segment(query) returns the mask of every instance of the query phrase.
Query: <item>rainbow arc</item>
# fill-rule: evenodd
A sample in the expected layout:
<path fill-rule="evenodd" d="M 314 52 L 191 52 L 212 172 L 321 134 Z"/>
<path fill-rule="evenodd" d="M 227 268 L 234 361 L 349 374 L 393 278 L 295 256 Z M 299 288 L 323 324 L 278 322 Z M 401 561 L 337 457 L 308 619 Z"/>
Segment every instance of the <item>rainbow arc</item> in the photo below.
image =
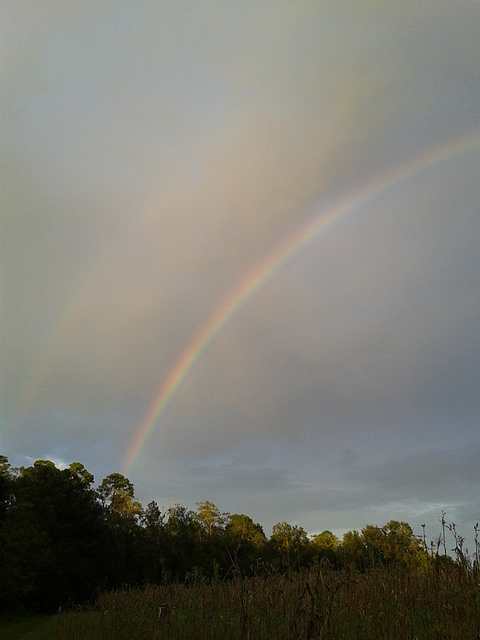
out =
<path fill-rule="evenodd" d="M 139 459 L 150 437 L 176 392 L 204 353 L 243 306 L 300 252 L 313 242 L 336 226 L 345 221 L 379 196 L 384 194 L 393 187 L 425 170 L 477 149 L 480 145 L 480 131 L 475 131 L 474 134 L 441 146 L 406 163 L 357 190 L 349 196 L 336 202 L 320 212 L 274 249 L 271 253 L 246 275 L 214 312 L 181 354 L 161 384 L 131 442 L 124 460 L 125 472 L 131 471 Z"/>

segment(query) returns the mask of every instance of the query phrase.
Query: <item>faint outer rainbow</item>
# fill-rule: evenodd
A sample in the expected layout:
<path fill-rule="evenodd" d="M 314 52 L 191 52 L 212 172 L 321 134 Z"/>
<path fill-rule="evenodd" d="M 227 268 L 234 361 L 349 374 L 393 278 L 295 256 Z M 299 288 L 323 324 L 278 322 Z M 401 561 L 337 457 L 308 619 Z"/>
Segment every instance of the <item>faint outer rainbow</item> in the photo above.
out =
<path fill-rule="evenodd" d="M 473 134 L 436 148 L 432 151 L 415 158 L 356 191 L 349 196 L 336 202 L 319 213 L 283 242 L 252 270 L 244 278 L 217 309 L 182 353 L 162 383 L 141 424 L 135 433 L 124 460 L 125 471 L 128 472 L 134 467 L 154 429 L 173 396 L 201 356 L 244 304 L 276 274 L 278 270 L 309 244 L 389 189 L 424 170 L 472 150 L 480 145 L 480 130 L 476 130 Z"/>

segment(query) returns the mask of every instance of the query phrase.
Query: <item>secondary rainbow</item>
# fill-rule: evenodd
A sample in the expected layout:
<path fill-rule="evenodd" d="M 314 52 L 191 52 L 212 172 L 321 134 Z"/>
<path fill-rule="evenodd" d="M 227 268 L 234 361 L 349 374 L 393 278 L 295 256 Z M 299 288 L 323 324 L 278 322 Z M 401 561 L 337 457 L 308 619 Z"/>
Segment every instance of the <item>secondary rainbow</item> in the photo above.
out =
<path fill-rule="evenodd" d="M 283 242 L 252 270 L 246 276 L 215 311 L 180 356 L 162 383 L 140 426 L 136 431 L 125 457 L 124 466 L 126 472 L 130 472 L 137 462 L 154 429 L 175 393 L 205 351 L 221 332 L 242 306 L 297 254 L 310 244 L 342 221 L 344 221 L 387 190 L 426 169 L 468 152 L 480 146 L 480 130 L 476 130 L 473 134 L 437 148 L 400 166 L 323 210 Z"/>

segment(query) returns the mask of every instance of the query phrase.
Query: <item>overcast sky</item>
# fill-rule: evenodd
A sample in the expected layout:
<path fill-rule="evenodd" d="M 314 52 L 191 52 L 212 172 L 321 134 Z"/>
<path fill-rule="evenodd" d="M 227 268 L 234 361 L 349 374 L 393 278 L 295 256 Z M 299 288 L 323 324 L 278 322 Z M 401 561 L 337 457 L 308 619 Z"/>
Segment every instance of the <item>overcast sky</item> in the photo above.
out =
<path fill-rule="evenodd" d="M 99 482 L 115 470 L 129 476 L 142 503 L 177 501 L 192 509 L 200 500 L 212 500 L 221 511 L 248 514 L 270 534 L 273 523 L 285 520 L 312 533 L 328 528 L 336 533 L 394 519 L 409 521 L 417 532 L 425 521 L 431 538 L 438 533 L 442 508 L 468 539 L 480 514 L 480 6 L 478 2 L 336 0 L 251 2 L 156 2 L 22 1 L 2 3 L 1 64 L 1 451 L 17 467 L 45 457 L 61 465 L 80 460 Z M 272 277 L 252 291 L 179 379 L 133 465 L 127 466 L 128 453 L 164 383 L 201 332 L 243 282 L 313 219 L 320 231 L 273 270 Z M 354 204 L 326 230 L 320 221 L 343 202 Z"/>

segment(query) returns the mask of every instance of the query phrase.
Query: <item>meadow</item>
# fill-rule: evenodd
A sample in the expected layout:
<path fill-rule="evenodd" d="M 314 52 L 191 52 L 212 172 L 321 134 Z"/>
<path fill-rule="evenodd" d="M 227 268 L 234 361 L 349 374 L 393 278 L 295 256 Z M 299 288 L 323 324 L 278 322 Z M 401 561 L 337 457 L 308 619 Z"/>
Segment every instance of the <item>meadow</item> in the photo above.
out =
<path fill-rule="evenodd" d="M 44 640 L 192 640 L 295 640 L 361 640 L 478 640 L 480 636 L 480 573 L 477 568 L 464 566 L 460 563 L 440 558 L 426 567 L 416 568 L 398 563 L 360 571 L 354 568 L 335 569 L 324 563 L 299 572 L 273 575 L 268 572 L 260 576 L 208 581 L 196 576 L 187 584 L 147 585 L 141 588 L 118 589 L 100 594 L 92 606 L 62 611 L 56 615 L 39 619 L 38 629 L 25 623 L 22 631 L 19 623 L 0 627 L 0 640 Z"/>

